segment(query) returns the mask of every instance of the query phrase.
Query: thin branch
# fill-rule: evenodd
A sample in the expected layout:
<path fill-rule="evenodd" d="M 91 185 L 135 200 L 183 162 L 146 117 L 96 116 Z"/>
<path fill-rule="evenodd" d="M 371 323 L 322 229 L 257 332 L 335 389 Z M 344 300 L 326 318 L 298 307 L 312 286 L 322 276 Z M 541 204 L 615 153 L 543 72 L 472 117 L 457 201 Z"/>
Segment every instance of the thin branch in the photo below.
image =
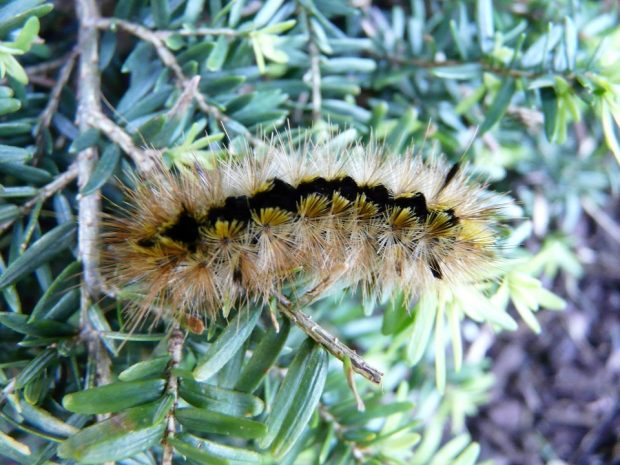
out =
<path fill-rule="evenodd" d="M 504 68 L 495 66 L 482 62 L 465 62 L 457 60 L 448 60 L 440 61 L 405 58 L 394 55 L 386 55 L 382 56 L 378 54 L 372 53 L 373 56 L 386 59 L 393 64 L 415 66 L 413 67 L 428 69 L 437 69 L 449 67 L 469 65 L 476 64 L 482 66 L 480 70 L 503 76 L 534 79 L 547 74 L 547 72 L 540 72 L 510 68 Z"/>
<path fill-rule="evenodd" d="M 310 80 L 312 96 L 311 100 L 312 108 L 312 119 L 315 123 L 319 121 L 321 117 L 322 98 L 321 89 L 320 52 L 316 40 L 316 34 L 310 18 L 311 13 L 300 1 L 299 5 L 303 10 L 306 28 L 308 35 L 308 51 L 310 59 Z"/>
<path fill-rule="evenodd" d="M 230 38 L 247 36 L 252 32 L 251 30 L 245 31 L 239 31 L 229 28 L 211 28 L 202 27 L 194 29 L 170 30 L 166 30 L 152 31 L 163 40 L 175 35 L 180 36 L 221 36 L 232 37 Z"/>
<path fill-rule="evenodd" d="M 176 78 L 184 83 L 187 79 L 175 57 L 160 37 L 153 31 L 139 24 L 116 18 L 97 18 L 94 24 L 98 29 L 111 30 L 119 28 L 151 44 L 155 48 L 156 52 L 165 66 L 171 69 Z"/>
<path fill-rule="evenodd" d="M 92 326 L 89 321 L 85 329 L 81 334 L 82 338 L 86 339 L 89 357 L 94 358 L 96 370 L 96 385 L 106 385 L 112 382 L 111 368 L 112 362 L 100 339 L 101 335 Z M 97 421 L 102 421 L 110 417 L 111 413 L 97 414 Z M 82 302 L 87 301 L 89 305 L 91 304 L 89 296 L 82 291 Z M 115 462 L 105 462 L 105 465 L 113 465 Z"/>
<path fill-rule="evenodd" d="M 98 33 L 96 28 L 92 27 L 92 22 L 99 14 L 95 0 L 78 0 L 76 3 L 77 15 L 80 24 L 78 46 L 81 54 L 80 58 L 77 114 L 79 118 L 79 127 L 81 132 L 85 132 L 92 127 L 89 118 L 90 113 L 101 113 L 100 100 L 100 78 L 98 72 Z M 100 211 L 100 194 L 96 192 L 90 195 L 79 197 L 79 223 L 78 227 L 79 249 L 84 271 L 83 277 L 87 292 L 92 296 L 96 296 L 100 287 L 100 277 L 98 271 L 99 260 L 97 246 Z M 78 185 L 81 189 L 89 180 L 98 158 L 97 148 L 89 148 L 77 154 L 78 174 Z"/>
<path fill-rule="evenodd" d="M 620 243 L 620 226 L 614 220 L 614 219 L 596 205 L 595 203 L 585 197 L 580 203 L 588 215 L 616 242 Z"/>
<path fill-rule="evenodd" d="M 62 91 L 69 79 L 73 70 L 78 53 L 74 50 L 67 58 L 59 73 L 58 78 L 52 89 L 47 105 L 41 114 L 34 133 L 37 150 L 33 162 L 34 165 L 38 164 L 44 152 L 43 147 L 44 143 L 43 136 L 44 130 L 50 126 L 54 114 L 57 110 L 59 105 Z"/>
<path fill-rule="evenodd" d="M 311 66 L 310 70 L 311 76 L 312 100 L 312 116 L 313 122 L 318 122 L 321 118 L 322 101 L 321 88 L 320 59 L 319 51 L 315 42 L 311 40 L 308 45 L 310 57 L 310 62 Z"/>
<path fill-rule="evenodd" d="M 78 166 L 76 162 L 74 162 L 61 174 L 52 181 L 40 189 L 36 195 L 26 202 L 20 207 L 20 216 L 25 216 L 38 202 L 46 200 L 57 192 L 63 189 L 77 177 L 78 171 Z M 16 219 L 13 219 L 0 224 L 0 234 L 1 234 L 13 225 Z"/>
<path fill-rule="evenodd" d="M 311 338 L 316 342 L 322 346 L 331 354 L 343 362 L 347 358 L 351 361 L 352 369 L 359 374 L 376 384 L 380 384 L 382 379 L 383 373 L 369 365 L 366 361 L 353 350 L 344 344 L 326 330 L 316 323 L 307 315 L 295 308 L 295 305 L 285 297 L 281 295 L 276 295 L 279 310 Z"/>
<path fill-rule="evenodd" d="M 127 21 L 115 18 L 99 18 L 92 23 L 99 29 L 111 30 L 117 27 L 151 44 L 155 50 L 163 64 L 171 70 L 176 80 L 176 85 L 183 90 L 192 86 L 191 79 L 186 76 L 173 53 L 168 49 L 162 37 L 155 32 L 141 25 Z M 194 98 L 202 112 L 216 119 L 225 129 L 227 124 L 236 122 L 224 114 L 216 107 L 208 104 L 203 94 L 196 88 L 193 94 Z M 262 145 L 262 141 L 251 134 L 245 127 L 241 133 L 253 146 L 258 146 Z M 235 124 L 236 129 L 240 124 Z"/>
<path fill-rule="evenodd" d="M 164 448 L 162 458 L 162 465 L 172 465 L 173 457 L 173 448 L 166 440 L 175 436 L 176 431 L 175 412 L 178 401 L 178 379 L 174 372 L 181 362 L 184 339 L 184 335 L 179 328 L 179 324 L 175 322 L 171 332 L 168 344 L 168 352 L 171 358 L 168 369 L 168 376 L 166 390 L 167 394 L 173 397 L 173 404 L 167 415 L 166 422 L 166 429 L 164 441 Z"/>
<path fill-rule="evenodd" d="M 194 29 L 166 30 L 157 30 L 149 29 L 143 26 L 118 18 L 111 17 L 107 18 L 100 18 L 97 22 L 97 27 L 113 30 L 116 25 L 134 35 L 138 35 L 136 27 L 148 30 L 149 34 L 163 41 L 173 36 L 193 37 L 198 36 L 224 36 L 232 38 L 249 36 L 255 29 L 249 29 L 244 31 L 240 31 L 230 28 L 215 28 L 201 27 Z"/>
<path fill-rule="evenodd" d="M 67 54 L 59 58 L 52 60 L 25 67 L 25 71 L 30 78 L 34 75 L 44 74 L 48 72 L 52 71 L 65 65 L 67 61 L 74 53 L 74 51 L 72 51 Z"/>
<path fill-rule="evenodd" d="M 500 76 L 519 78 L 534 79 L 548 75 L 550 71 L 549 69 L 540 69 L 534 70 L 502 67 L 495 64 L 483 61 L 467 62 L 453 59 L 449 59 L 438 61 L 406 57 L 402 55 L 393 54 L 386 50 L 382 52 L 371 50 L 365 50 L 373 58 L 386 60 L 392 64 L 403 66 L 412 66 L 417 68 L 434 69 L 449 67 L 469 65 L 479 65 L 482 71 L 491 73 Z M 377 20 L 370 14 L 368 9 L 364 9 L 365 19 L 362 23 L 362 27 L 369 38 L 374 40 L 378 39 L 378 35 L 383 26 L 377 25 Z M 566 79 L 573 82 L 576 78 L 574 73 L 570 73 L 561 75 Z"/>
<path fill-rule="evenodd" d="M 100 212 L 101 208 L 100 195 L 98 191 L 94 193 L 86 196 L 79 196 L 78 203 L 78 234 L 79 254 L 81 258 L 83 267 L 83 278 L 88 294 L 96 296 L 99 291 L 101 279 L 99 273 L 99 255 L 97 250 Z M 86 184 L 90 178 L 95 165 L 98 159 L 98 151 L 94 148 L 89 148 L 79 153 L 77 158 L 78 170 L 78 186 L 81 190 Z"/>
<path fill-rule="evenodd" d="M 541 70 L 533 70 L 513 68 L 505 68 L 482 61 L 461 61 L 452 59 L 439 61 L 410 58 L 387 53 L 381 53 L 373 51 L 367 51 L 373 58 L 386 60 L 392 64 L 403 66 L 410 66 L 418 68 L 431 69 L 437 69 L 460 66 L 473 65 L 479 65 L 481 71 L 505 77 L 523 78 L 533 80 L 546 76 L 555 71 L 547 69 Z M 564 79 L 572 83 L 578 78 L 574 73 L 562 74 L 556 71 L 555 74 L 561 75 Z"/>
<path fill-rule="evenodd" d="M 130 156 L 140 171 L 147 172 L 153 169 L 156 165 L 157 161 L 160 157 L 160 151 L 152 149 L 148 149 L 144 150 L 139 148 L 135 145 L 131 136 L 122 128 L 100 111 L 91 111 L 87 116 L 87 120 L 90 126 L 98 129 L 104 133 L 109 139 L 120 146 L 124 152 Z"/>
<path fill-rule="evenodd" d="M 198 87 L 200 82 L 200 76 L 198 75 L 189 80 L 189 84 L 182 92 L 175 103 L 166 114 L 166 117 L 169 118 L 179 117 L 186 113 L 186 112 L 193 100 L 194 94 L 198 91 Z"/>
<path fill-rule="evenodd" d="M 29 82 L 29 83 L 40 86 L 41 87 L 52 89 L 55 87 L 56 83 L 53 79 L 43 76 L 38 75 L 28 76 Z M 4 84 L 5 83 L 0 80 L 0 84 Z"/>
<path fill-rule="evenodd" d="M 111 381 L 110 359 L 103 347 L 98 333 L 90 321 L 89 312 L 92 305 L 92 299 L 96 297 L 101 287 L 101 278 L 99 272 L 99 256 L 97 245 L 101 204 L 99 192 L 88 195 L 80 196 L 78 202 L 78 240 L 79 254 L 83 268 L 83 276 L 80 288 L 80 319 L 81 337 L 86 341 L 89 357 L 94 358 L 96 369 L 96 385 L 107 384 Z M 79 24 L 78 46 L 80 53 L 78 96 L 79 131 L 84 132 L 92 127 L 89 121 L 89 115 L 101 113 L 100 100 L 100 77 L 98 71 L 99 60 L 98 51 L 99 45 L 97 28 L 92 27 L 92 21 L 99 16 L 96 0 L 76 0 L 76 14 Z M 90 178 L 98 158 L 97 148 L 89 148 L 77 154 L 78 187 L 83 187 Z M 98 420 L 103 420 L 107 416 L 98 416 Z"/>

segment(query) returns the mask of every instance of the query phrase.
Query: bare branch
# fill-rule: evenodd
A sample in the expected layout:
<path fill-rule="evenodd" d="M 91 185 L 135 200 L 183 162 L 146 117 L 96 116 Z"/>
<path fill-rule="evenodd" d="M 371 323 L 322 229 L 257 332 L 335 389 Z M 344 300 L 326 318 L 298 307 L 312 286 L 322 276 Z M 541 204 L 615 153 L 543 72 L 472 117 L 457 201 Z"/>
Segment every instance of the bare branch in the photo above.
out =
<path fill-rule="evenodd" d="M 37 151 L 33 161 L 34 165 L 38 164 L 44 152 L 43 147 L 44 142 L 43 137 L 44 130 L 50 126 L 54 114 L 58 108 L 60 101 L 62 91 L 69 79 L 73 70 L 77 56 L 77 52 L 73 51 L 67 58 L 59 73 L 58 78 L 50 94 L 49 100 L 45 108 L 41 114 L 34 134 L 36 142 Z"/>
<path fill-rule="evenodd" d="M 309 72 L 311 89 L 312 95 L 311 99 L 312 109 L 312 119 L 314 123 L 318 122 L 321 118 L 322 96 L 321 89 L 320 55 L 316 40 L 314 28 L 310 19 L 311 12 L 300 3 L 300 7 L 304 9 L 305 22 L 308 35 L 308 51 L 310 59 L 310 68 Z"/>
<path fill-rule="evenodd" d="M 74 162 L 61 174 L 48 184 L 42 187 L 36 195 L 26 202 L 20 207 L 20 216 L 23 216 L 29 213 L 32 208 L 40 201 L 44 201 L 65 187 L 77 177 L 78 171 L 77 163 Z M 13 219 L 0 224 L 0 235 L 15 223 L 15 219 Z"/>
<path fill-rule="evenodd" d="M 184 336 L 179 327 L 179 324 L 175 322 L 171 332 L 168 344 L 168 352 L 171 358 L 168 369 L 168 374 L 166 390 L 167 394 L 173 396 L 173 407 L 169 410 L 166 420 L 167 422 L 164 443 L 164 449 L 162 457 L 162 465 L 172 465 L 173 455 L 173 449 L 171 445 L 167 443 L 166 439 L 173 437 L 176 432 L 175 411 L 178 400 L 178 379 L 173 370 L 178 367 L 181 361 L 184 341 Z"/>
<path fill-rule="evenodd" d="M 33 65 L 25 67 L 25 70 L 30 79 L 35 75 L 43 74 L 61 67 L 67 63 L 67 60 L 76 52 L 72 51 L 67 54 L 59 58 Z"/>
<path fill-rule="evenodd" d="M 189 85 L 184 89 L 172 108 L 168 111 L 166 116 L 169 118 L 178 117 L 185 113 L 192 102 L 194 98 L 195 93 L 198 91 L 198 87 L 200 82 L 200 76 L 195 76 L 189 81 Z"/>
<path fill-rule="evenodd" d="M 282 295 L 276 295 L 279 310 L 289 319 L 299 327 L 302 331 L 316 342 L 322 346 L 331 354 L 343 362 L 349 358 L 353 370 L 367 379 L 377 384 L 381 383 L 383 373 L 369 365 L 366 361 L 353 350 L 344 344 L 326 330 L 316 323 L 307 315 L 295 308 L 295 305 Z"/>
<path fill-rule="evenodd" d="M 98 31 L 90 25 L 99 14 L 95 0 L 78 0 L 76 4 L 77 13 L 80 23 L 78 46 L 81 54 L 80 59 L 78 97 L 78 114 L 80 131 L 84 132 L 92 127 L 89 121 L 88 115 L 101 112 L 100 107 L 100 78 L 98 72 Z M 100 277 L 98 271 L 99 263 L 97 245 L 99 227 L 100 207 L 100 201 L 99 192 L 79 197 L 79 224 L 78 228 L 79 249 L 84 271 L 83 277 L 87 292 L 92 296 L 96 295 L 100 287 Z M 77 154 L 78 174 L 78 185 L 81 189 L 89 180 L 98 158 L 97 148 L 89 148 Z"/>
<path fill-rule="evenodd" d="M 251 32 L 251 30 L 245 31 L 239 31 L 229 28 L 212 28 L 200 27 L 202 28 L 175 30 L 164 30 L 154 31 L 155 34 L 164 40 L 174 35 L 183 36 L 214 36 L 239 37 L 248 36 Z"/>
<path fill-rule="evenodd" d="M 586 212 L 609 236 L 617 242 L 620 243 L 620 226 L 615 222 L 613 218 L 600 208 L 593 202 L 585 197 L 580 203 Z"/>
<path fill-rule="evenodd" d="M 156 162 L 160 157 L 160 153 L 158 150 L 148 149 L 144 150 L 139 148 L 134 144 L 131 136 L 122 128 L 116 124 L 102 112 L 90 112 L 87 116 L 90 126 L 98 129 L 104 133 L 109 139 L 120 146 L 132 159 L 140 171 L 147 172 L 151 170 L 156 166 Z"/>
<path fill-rule="evenodd" d="M 155 32 L 141 25 L 127 21 L 115 18 L 98 18 L 94 23 L 97 28 L 108 30 L 118 27 L 135 36 L 151 44 L 155 50 L 163 64 L 170 69 L 175 77 L 176 85 L 183 90 L 192 87 L 192 81 L 184 73 L 174 54 L 168 49 L 162 37 Z M 231 118 L 224 114 L 216 107 L 209 104 L 197 87 L 193 92 L 193 97 L 202 112 L 214 118 L 226 129 L 226 125 L 236 123 Z M 254 136 L 245 128 L 241 135 L 247 139 L 252 145 L 257 146 L 263 145 L 262 141 Z M 240 124 L 235 124 L 236 131 Z"/>
<path fill-rule="evenodd" d="M 92 194 L 78 197 L 78 240 L 79 254 L 83 268 L 83 276 L 80 288 L 81 292 L 80 303 L 80 319 L 81 337 L 86 341 L 89 357 L 94 358 L 96 369 L 96 385 L 107 384 L 111 381 L 110 366 L 111 362 L 89 317 L 89 311 L 92 305 L 92 299 L 99 293 L 101 286 L 101 278 L 99 272 L 99 255 L 97 247 L 98 242 L 100 211 L 100 195 L 98 191 Z M 99 14 L 95 0 L 76 0 L 76 11 L 79 22 L 79 30 L 78 45 L 80 53 L 78 96 L 79 131 L 84 132 L 90 128 L 89 115 L 101 113 L 100 100 L 100 77 L 98 71 L 99 58 L 98 53 L 98 31 L 90 25 Z M 89 148 L 80 152 L 77 156 L 78 187 L 82 188 L 90 179 L 98 157 L 97 148 Z M 98 416 L 98 420 L 102 420 L 107 416 Z"/>

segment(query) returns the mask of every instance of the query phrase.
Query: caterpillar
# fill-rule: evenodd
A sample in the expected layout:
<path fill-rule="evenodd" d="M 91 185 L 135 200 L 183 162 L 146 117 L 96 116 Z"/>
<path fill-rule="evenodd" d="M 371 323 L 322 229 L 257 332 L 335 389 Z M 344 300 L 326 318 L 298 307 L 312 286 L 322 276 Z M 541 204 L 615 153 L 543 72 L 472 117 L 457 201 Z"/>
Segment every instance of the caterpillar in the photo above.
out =
<path fill-rule="evenodd" d="M 288 286 L 337 281 L 345 288 L 360 288 L 365 296 L 383 296 L 399 288 L 409 300 L 434 286 L 469 283 L 491 275 L 498 263 L 498 231 L 502 224 L 502 196 L 490 192 L 483 183 L 474 181 L 467 166 L 458 163 L 451 165 L 438 155 L 425 160 L 411 150 L 403 154 L 392 154 L 378 146 L 352 145 L 335 150 L 333 144 L 305 142 L 300 148 L 273 138 L 264 154 L 252 149 L 248 154 L 216 161 L 216 167 L 208 168 L 197 162 L 192 166 L 170 171 L 162 164 L 152 172 L 135 180 L 135 187 L 126 189 L 128 200 L 122 215 L 108 215 L 103 236 L 103 267 L 105 279 L 117 288 L 130 288 L 143 312 L 152 311 L 210 319 L 230 309 L 267 301 Z"/>

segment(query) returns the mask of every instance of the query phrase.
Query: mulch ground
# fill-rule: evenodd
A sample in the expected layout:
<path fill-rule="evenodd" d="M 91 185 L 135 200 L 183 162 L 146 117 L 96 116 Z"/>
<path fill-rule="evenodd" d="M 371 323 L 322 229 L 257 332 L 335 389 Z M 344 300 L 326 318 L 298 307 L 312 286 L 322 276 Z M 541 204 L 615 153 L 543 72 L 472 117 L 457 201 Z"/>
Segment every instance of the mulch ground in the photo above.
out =
<path fill-rule="evenodd" d="M 567 298 L 569 305 L 565 312 L 541 312 L 538 317 L 543 326 L 543 333 L 537 336 L 525 328 L 499 336 L 488 353 L 493 358 L 493 371 L 497 379 L 490 404 L 468 423 L 474 439 L 481 443 L 484 458 L 493 458 L 496 465 L 620 465 L 620 244 L 590 221 L 582 242 L 585 251 L 592 257 L 583 278 L 570 293 L 562 284 L 555 290 Z"/>

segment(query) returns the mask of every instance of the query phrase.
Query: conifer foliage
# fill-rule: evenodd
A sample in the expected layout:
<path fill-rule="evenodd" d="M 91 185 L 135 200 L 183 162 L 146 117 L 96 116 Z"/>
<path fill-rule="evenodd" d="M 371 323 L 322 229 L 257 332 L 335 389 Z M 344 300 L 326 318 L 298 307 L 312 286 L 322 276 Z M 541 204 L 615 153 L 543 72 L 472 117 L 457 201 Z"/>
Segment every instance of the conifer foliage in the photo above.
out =
<path fill-rule="evenodd" d="M 468 349 L 480 334 L 513 329 L 521 322 L 540 332 L 535 314 L 540 308 L 561 309 L 565 302 L 542 285 L 561 271 L 576 278 L 582 270 L 569 236 L 581 208 L 601 205 L 619 176 L 620 75 L 617 66 L 620 32 L 615 2 L 589 1 L 420 0 L 384 2 L 329 0 L 73 0 L 0 0 L 0 462 L 19 465 L 68 464 L 365 464 L 466 465 L 480 463 L 480 447 L 469 435 L 464 423 L 484 401 L 493 381 L 482 355 Z M 516 220 L 500 234 L 506 257 L 497 279 L 423 294 L 414 302 L 395 292 L 385 299 L 364 299 L 361 293 L 334 291 L 317 299 L 289 301 L 297 282 L 265 304 L 244 312 L 223 301 L 220 317 L 206 321 L 194 317 L 138 321 L 127 313 L 135 288 L 111 289 L 100 274 L 102 215 L 118 214 L 127 188 L 163 163 L 174 171 L 207 169 L 222 159 L 265 152 L 265 141 L 277 133 L 298 147 L 311 140 L 335 150 L 379 144 L 393 155 L 414 149 L 416 157 L 441 153 L 450 162 L 467 161 L 472 172 L 499 192 L 511 191 L 517 201 L 507 206 Z"/>

